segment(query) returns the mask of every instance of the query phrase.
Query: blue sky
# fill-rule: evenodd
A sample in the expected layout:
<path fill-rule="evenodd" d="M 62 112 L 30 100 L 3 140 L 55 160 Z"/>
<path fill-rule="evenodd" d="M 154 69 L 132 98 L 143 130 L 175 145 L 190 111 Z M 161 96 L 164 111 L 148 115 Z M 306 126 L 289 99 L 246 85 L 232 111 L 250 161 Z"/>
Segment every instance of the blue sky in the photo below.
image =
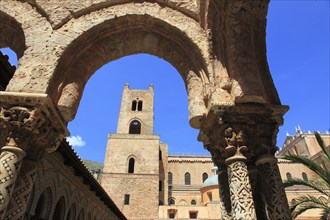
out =
<path fill-rule="evenodd" d="M 162 59 L 157 57 L 145 54 L 139 54 L 122 58 L 105 65 L 96 72 L 87 83 L 79 109 L 75 120 L 69 123 L 69 129 L 76 142 L 81 144 L 74 148 L 82 158 L 103 162 L 105 152 L 108 133 L 115 133 L 116 129 L 122 90 L 125 83 L 129 83 L 131 89 L 148 89 L 148 84 L 154 84 L 155 92 L 155 119 L 154 134 L 161 134 L 161 141 L 169 144 L 169 153 L 190 154 L 209 154 L 203 148 L 203 144 L 196 141 L 198 130 L 190 128 L 188 122 L 187 97 L 183 81 L 174 67 Z M 313 130 L 325 131 L 330 129 L 329 108 L 329 12 L 329 1 L 280 1 L 272 0 L 269 6 L 267 29 L 267 55 L 271 73 L 283 105 L 290 105 L 290 110 L 285 116 L 285 124 L 279 130 L 277 145 L 282 146 L 286 133 L 295 134 L 295 126 L 299 125 L 304 130 Z M 11 56 L 12 62 L 17 63 L 14 56 Z M 11 53 L 6 50 L 2 50 L 6 53 Z"/>

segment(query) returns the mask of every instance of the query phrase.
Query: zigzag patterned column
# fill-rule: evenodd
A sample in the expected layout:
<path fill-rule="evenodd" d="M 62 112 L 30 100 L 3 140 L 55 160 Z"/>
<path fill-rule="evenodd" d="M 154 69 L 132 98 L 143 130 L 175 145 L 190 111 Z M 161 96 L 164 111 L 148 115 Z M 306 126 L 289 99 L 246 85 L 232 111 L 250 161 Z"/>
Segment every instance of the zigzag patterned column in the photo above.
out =
<path fill-rule="evenodd" d="M 0 219 L 3 219 L 9 200 L 8 198 L 10 198 L 14 187 L 15 182 L 17 178 L 22 162 L 22 160 L 26 154 L 24 151 L 19 148 L 12 147 L 8 146 L 1 148 L 0 162 L 1 160 L 0 167 L 0 185 L 1 183 L 0 192 Z"/>
<path fill-rule="evenodd" d="M 24 161 L 23 159 L 23 163 L 18 177 L 16 181 L 15 187 L 13 192 L 9 203 L 9 207 L 15 207 L 13 208 L 9 208 L 6 213 L 5 216 L 4 220 L 19 219 L 23 219 L 26 209 L 30 196 L 30 192 L 32 191 L 36 174 L 37 168 L 36 170 L 36 165 L 37 163 L 33 161 Z"/>

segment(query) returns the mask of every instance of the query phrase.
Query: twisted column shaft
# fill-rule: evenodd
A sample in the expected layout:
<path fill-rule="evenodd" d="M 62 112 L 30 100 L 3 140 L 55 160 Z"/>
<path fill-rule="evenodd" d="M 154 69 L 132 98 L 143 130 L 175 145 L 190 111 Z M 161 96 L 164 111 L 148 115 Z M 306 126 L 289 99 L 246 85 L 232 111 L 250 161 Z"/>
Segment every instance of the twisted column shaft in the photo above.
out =
<path fill-rule="evenodd" d="M 277 163 L 277 159 L 271 155 L 266 155 L 259 158 L 256 162 L 257 167 L 258 171 L 258 185 L 260 185 L 266 210 L 268 220 L 288 220 L 292 219 L 287 199 L 282 181 Z"/>

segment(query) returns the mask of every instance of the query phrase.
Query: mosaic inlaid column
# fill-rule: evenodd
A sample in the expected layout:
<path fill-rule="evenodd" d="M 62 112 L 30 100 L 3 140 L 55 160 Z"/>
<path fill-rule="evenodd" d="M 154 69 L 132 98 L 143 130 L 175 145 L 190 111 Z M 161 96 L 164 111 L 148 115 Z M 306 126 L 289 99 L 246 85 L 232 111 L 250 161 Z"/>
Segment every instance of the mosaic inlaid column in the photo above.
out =
<path fill-rule="evenodd" d="M 259 158 L 256 163 L 258 170 L 258 184 L 262 192 L 268 219 L 271 220 L 288 220 L 292 219 L 290 212 L 288 203 L 284 188 L 277 163 L 277 159 L 272 155 L 264 155 Z"/>
<path fill-rule="evenodd" d="M 249 175 L 246 163 L 247 159 L 243 154 L 247 151 L 247 147 L 243 145 L 244 141 L 244 135 L 243 130 L 236 134 L 230 127 L 225 130 L 225 134 L 227 142 L 227 146 L 225 152 L 228 157 L 225 162 L 228 168 L 228 179 L 229 183 L 230 195 L 232 207 L 232 215 L 233 219 L 255 220 L 257 219 L 255 211 L 251 185 L 249 179 Z"/>
<path fill-rule="evenodd" d="M 0 166 L 1 170 L 0 175 L 0 219 L 23 219 L 27 205 L 33 186 L 36 170 L 36 164 L 48 150 L 50 152 L 56 150 L 60 140 L 68 133 L 66 127 L 57 113 L 48 96 L 43 94 L 27 94 L 4 92 L 0 92 L 0 101 L 1 105 L 0 118 L 0 147 L 1 145 Z"/>
<path fill-rule="evenodd" d="M 38 164 L 34 161 L 27 160 L 23 160 L 23 162 L 17 179 L 15 185 L 12 195 L 10 198 L 9 207 L 8 207 L 5 215 L 4 220 L 19 219 L 23 219 L 27 207 L 31 192 L 33 188 L 34 182 L 36 175 L 37 170 L 36 166 Z"/>

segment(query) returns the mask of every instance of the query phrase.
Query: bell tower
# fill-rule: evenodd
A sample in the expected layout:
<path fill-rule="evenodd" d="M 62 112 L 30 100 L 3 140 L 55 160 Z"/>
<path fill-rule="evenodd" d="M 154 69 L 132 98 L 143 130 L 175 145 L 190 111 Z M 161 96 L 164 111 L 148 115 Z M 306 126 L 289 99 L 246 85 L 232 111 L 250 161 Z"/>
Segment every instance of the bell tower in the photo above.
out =
<path fill-rule="evenodd" d="M 161 151 L 167 152 L 167 145 L 160 142 L 160 136 L 153 134 L 154 116 L 154 89 L 151 84 L 147 90 L 131 90 L 128 84 L 125 84 L 123 92 L 118 121 L 117 130 L 116 134 L 109 134 L 101 183 L 106 191 L 128 219 L 158 219 L 158 207 L 159 201 L 165 199 L 164 187 L 160 187 L 160 182 L 164 182 L 164 175 L 161 157 Z"/>
<path fill-rule="evenodd" d="M 122 99 L 117 128 L 117 134 L 134 134 L 151 135 L 153 134 L 154 116 L 154 92 L 153 85 L 149 85 L 149 90 L 130 90 L 129 85 L 125 83 L 124 89 L 122 95 Z"/>

